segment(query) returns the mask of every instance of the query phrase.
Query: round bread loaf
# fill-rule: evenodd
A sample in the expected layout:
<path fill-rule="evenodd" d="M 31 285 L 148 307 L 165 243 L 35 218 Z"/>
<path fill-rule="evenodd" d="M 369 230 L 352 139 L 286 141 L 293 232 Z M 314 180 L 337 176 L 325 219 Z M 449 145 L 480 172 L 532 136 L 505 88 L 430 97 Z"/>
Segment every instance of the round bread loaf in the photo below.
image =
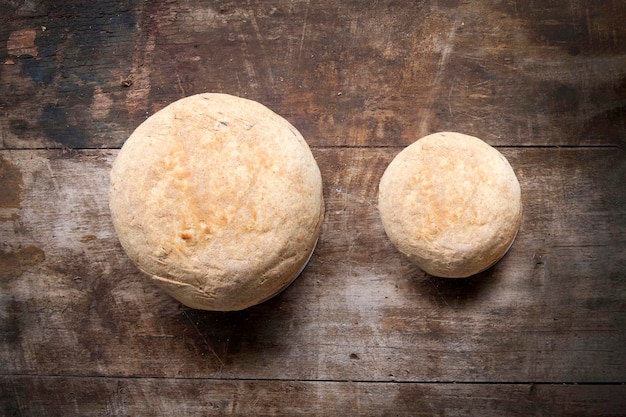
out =
<path fill-rule="evenodd" d="M 259 103 L 230 95 L 209 93 L 188 97 L 175 102 L 156 113 L 139 126 L 124 144 L 113 165 L 110 178 L 109 203 L 115 230 L 125 251 L 140 270 L 152 277 L 161 288 L 185 305 L 198 309 L 224 311 L 240 310 L 262 302 L 281 291 L 299 275 L 311 256 L 320 232 L 324 211 L 320 171 L 307 144 L 301 135 L 289 122 Z"/>
<path fill-rule="evenodd" d="M 478 138 L 458 133 L 444 132 L 426 136 L 402 150 L 388 166 L 380 181 L 378 200 L 380 216 L 386 233 L 395 247 L 424 271 L 434 276 L 453 278 L 467 277 L 482 271 L 493 265 L 508 251 L 519 229 L 522 213 L 520 185 L 511 166 L 502 154 Z"/>

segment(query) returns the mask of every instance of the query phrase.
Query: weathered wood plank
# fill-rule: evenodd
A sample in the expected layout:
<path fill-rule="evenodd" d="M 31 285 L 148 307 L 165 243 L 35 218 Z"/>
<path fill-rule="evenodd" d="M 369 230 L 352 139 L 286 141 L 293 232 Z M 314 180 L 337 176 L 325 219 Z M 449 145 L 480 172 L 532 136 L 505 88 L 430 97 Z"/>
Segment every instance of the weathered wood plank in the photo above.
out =
<path fill-rule="evenodd" d="M 512 250 L 496 267 L 469 280 L 447 280 L 428 277 L 399 256 L 386 238 L 378 217 L 375 198 L 378 179 L 399 148 L 380 149 L 314 148 L 314 154 L 322 170 L 327 212 L 318 250 L 302 276 L 281 295 L 257 307 L 235 313 L 210 313 L 183 308 L 139 274 L 121 250 L 113 231 L 107 207 L 108 172 L 117 151 L 2 151 L 1 190 L 11 190 L 0 199 L 0 312 L 0 368 L 4 374 L 106 376 L 392 381 L 554 382 L 625 382 L 626 374 L 626 191 L 623 186 L 626 160 L 620 149 L 502 149 L 520 177 L 525 205 L 522 227 Z"/>
<path fill-rule="evenodd" d="M 556 417 L 621 416 L 626 408 L 626 386 L 514 384 L 508 385 L 478 384 L 444 384 L 288 381 L 243 381 L 200 379 L 107 378 L 3 376 L 0 381 L 5 416 L 66 416 L 70 415 L 93 416 L 159 416 L 174 415 L 197 416 L 228 415 L 269 416 L 329 416 L 344 415 L 347 411 L 350 416 L 445 416 L 520 417 L 535 416 Z"/>
<path fill-rule="evenodd" d="M 356 415 L 623 415 L 626 377 L 626 43 L 626 3 L 611 0 L 530 2 L 490 0 L 463 2 L 454 0 L 351 2 L 321 1 L 201 1 L 72 0 L 61 2 L 3 1 L 0 24 L 0 184 L 0 415 L 336 415 L 350 410 Z M 306 136 L 323 171 L 327 212 L 319 247 L 304 274 L 284 293 L 262 305 L 237 313 L 211 313 L 185 309 L 148 282 L 125 257 L 113 233 L 107 208 L 108 171 L 117 150 L 70 151 L 74 148 L 117 148 L 146 116 L 184 95 L 216 90 L 259 100 L 290 120 Z M 495 268 L 468 280 L 443 280 L 427 276 L 398 255 L 385 236 L 376 211 L 377 180 L 395 153 L 421 135 L 440 130 L 460 130 L 501 146 L 522 181 L 525 205 L 522 229 L 510 253 Z M 549 145 L 549 149 L 521 149 L 514 146 Z M 584 385 L 525 384 L 572 382 Z"/>
<path fill-rule="evenodd" d="M 150 2 L 102 0 L 94 3 L 73 0 L 61 2 L 5 2 L 0 27 L 0 132 L 3 148 L 72 147 L 118 147 L 147 115 L 184 96 L 204 92 L 225 92 L 258 100 L 289 119 L 314 146 L 403 146 L 432 131 L 451 130 L 476 135 L 495 145 L 584 145 L 623 144 L 626 134 L 626 5 L 619 1 L 574 2 L 567 0 L 538 3 L 492 0 L 472 1 L 381 1 L 364 4 L 324 0 L 313 2 L 274 1 L 271 5 L 257 0 L 247 2 L 190 0 Z"/>

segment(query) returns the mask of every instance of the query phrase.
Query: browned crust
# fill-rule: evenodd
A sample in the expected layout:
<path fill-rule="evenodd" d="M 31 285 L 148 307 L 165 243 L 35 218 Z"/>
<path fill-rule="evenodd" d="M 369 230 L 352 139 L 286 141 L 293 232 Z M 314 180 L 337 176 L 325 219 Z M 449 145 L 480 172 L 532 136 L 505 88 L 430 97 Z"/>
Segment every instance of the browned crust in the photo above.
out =
<path fill-rule="evenodd" d="M 494 148 L 477 138 L 453 132 L 441 132 L 422 138 L 400 152 L 389 165 L 380 181 L 379 190 L 379 210 L 385 231 L 394 245 L 412 261 L 430 275 L 445 277 L 466 277 L 477 273 L 496 263 L 509 248 L 520 226 L 522 210 L 521 192 L 519 183 L 513 170 L 507 160 Z"/>
<path fill-rule="evenodd" d="M 154 115 L 137 128 L 120 151 L 111 172 L 110 207 L 115 228 L 123 247 L 140 270 L 153 277 L 164 290 L 189 307 L 211 310 L 240 310 L 270 297 L 289 283 L 306 262 L 320 232 L 324 209 L 320 171 L 305 141 L 297 130 L 284 119 L 257 102 L 223 94 L 201 94 L 177 101 Z"/>

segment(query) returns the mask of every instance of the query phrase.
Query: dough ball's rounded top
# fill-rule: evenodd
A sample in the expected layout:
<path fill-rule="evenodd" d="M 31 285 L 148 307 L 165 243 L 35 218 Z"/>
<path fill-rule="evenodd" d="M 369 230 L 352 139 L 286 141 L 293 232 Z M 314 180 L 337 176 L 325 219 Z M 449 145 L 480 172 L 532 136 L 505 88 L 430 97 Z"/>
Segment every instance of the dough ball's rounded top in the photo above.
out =
<path fill-rule="evenodd" d="M 381 219 L 385 230 L 392 243 L 414 263 L 426 272 L 434 276 L 455 278 L 470 276 L 490 267 L 504 255 L 511 245 L 520 226 L 522 210 L 520 186 L 515 174 L 507 160 L 494 148 L 477 138 L 459 133 L 441 132 L 424 137 L 402 150 L 388 166 L 380 181 L 378 201 Z"/>
<path fill-rule="evenodd" d="M 139 126 L 121 148 L 112 168 L 109 203 L 115 230 L 125 251 L 138 268 L 155 279 L 158 285 L 185 305 L 200 309 L 225 311 L 243 309 L 263 301 L 281 291 L 297 276 L 309 260 L 320 232 L 324 210 L 320 171 L 305 140 L 289 122 L 259 103 L 230 95 L 208 93 L 188 97 L 175 102 L 156 113 Z"/>

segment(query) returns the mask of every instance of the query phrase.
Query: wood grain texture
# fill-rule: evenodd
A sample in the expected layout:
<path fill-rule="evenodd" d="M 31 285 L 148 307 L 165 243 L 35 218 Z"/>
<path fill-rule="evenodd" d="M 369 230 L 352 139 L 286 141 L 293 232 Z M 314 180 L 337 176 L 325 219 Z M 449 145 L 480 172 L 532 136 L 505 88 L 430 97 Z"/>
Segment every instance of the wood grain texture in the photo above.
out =
<path fill-rule="evenodd" d="M 463 2 L 457 0 L 348 2 L 334 0 L 306 1 L 247 2 L 190 0 L 149 2 L 101 0 L 95 3 L 75 0 L 60 2 L 6 2 L 0 33 L 0 127 L 3 148 L 83 147 L 118 147 L 147 115 L 184 96 L 206 92 L 224 92 L 258 100 L 289 119 L 314 146 L 404 146 L 429 133 L 445 130 L 460 131 L 482 138 L 495 145 L 622 145 L 626 134 L 626 27 L 623 23 L 626 7 L 623 2 L 610 0 L 588 2 L 561 0 L 543 3 L 491 0 Z"/>
<path fill-rule="evenodd" d="M 613 0 L 526 2 L 514 0 L 342 1 L 126 0 L 0 1 L 0 414 L 9 416 L 102 415 L 255 415 L 616 416 L 625 414 L 626 351 L 626 2 Z M 267 303 L 236 313 L 203 312 L 182 307 L 139 273 L 124 254 L 113 231 L 107 204 L 108 175 L 118 148 L 146 117 L 178 98 L 201 92 L 225 92 L 260 101 L 295 124 L 312 147 L 323 174 L 326 213 L 321 239 L 309 266 L 288 289 Z M 446 129 L 485 138 L 508 158 L 522 183 L 524 214 L 521 230 L 510 252 L 493 268 L 469 279 L 449 280 L 430 277 L 403 259 L 385 236 L 376 208 L 377 183 L 388 163 L 406 145 L 426 134 Z"/>
<path fill-rule="evenodd" d="M 626 264 L 625 190 L 619 179 L 624 174 L 624 154 L 613 149 L 503 149 L 519 176 L 526 205 L 521 230 L 509 254 L 493 268 L 466 281 L 431 278 L 403 259 L 386 238 L 376 210 L 377 180 L 398 149 L 352 149 L 314 148 L 325 182 L 326 218 L 318 247 L 305 273 L 281 295 L 259 306 L 235 313 L 201 312 L 182 307 L 141 275 L 124 255 L 112 229 L 107 206 L 108 172 L 117 151 L 2 151 L 3 163 L 19 170 L 21 178 L 20 208 L 3 208 L 0 232 L 4 265 L 2 292 L 3 311 L 9 312 L 3 323 L 0 356 L 1 367 L 8 374 L 86 376 L 107 376 L 364 381 L 567 382 L 617 383 L 626 381 L 626 282 L 622 279 Z"/>
<path fill-rule="evenodd" d="M 603 387 L 591 385 L 544 385 L 524 384 L 502 385 L 480 384 L 436 384 L 293 381 L 242 381 L 199 379 L 108 378 L 0 376 L 0 390 L 11 393 L 4 400 L 4 417 L 36 416 L 45 415 L 49 417 L 75 415 L 86 416 L 162 416 L 174 413 L 187 416 L 247 415 L 259 417 L 280 415 L 299 416 L 344 415 L 347 411 L 350 416 L 368 416 L 445 417 L 449 416 L 516 417 L 538 416 L 553 417 L 620 416 L 626 407 L 626 387 L 622 385 Z"/>

